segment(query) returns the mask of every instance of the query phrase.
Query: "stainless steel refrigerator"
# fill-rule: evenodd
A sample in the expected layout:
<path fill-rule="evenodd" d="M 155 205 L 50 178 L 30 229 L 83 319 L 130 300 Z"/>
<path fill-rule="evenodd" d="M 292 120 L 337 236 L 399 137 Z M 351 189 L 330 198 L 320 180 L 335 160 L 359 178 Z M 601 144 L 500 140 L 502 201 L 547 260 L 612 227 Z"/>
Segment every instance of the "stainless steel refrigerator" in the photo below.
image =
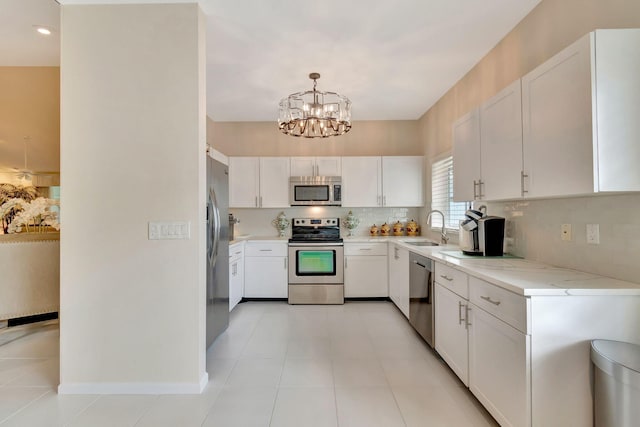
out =
<path fill-rule="evenodd" d="M 206 253 L 207 259 L 206 344 L 207 349 L 221 333 L 228 327 L 229 319 L 229 254 L 228 191 L 228 167 L 207 155 L 207 249 Z"/>

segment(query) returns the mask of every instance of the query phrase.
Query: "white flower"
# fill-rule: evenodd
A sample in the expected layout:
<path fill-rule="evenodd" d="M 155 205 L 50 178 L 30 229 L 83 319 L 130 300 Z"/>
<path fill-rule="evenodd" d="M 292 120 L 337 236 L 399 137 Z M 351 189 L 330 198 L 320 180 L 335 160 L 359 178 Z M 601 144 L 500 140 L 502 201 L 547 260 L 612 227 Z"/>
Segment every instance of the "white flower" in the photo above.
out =
<path fill-rule="evenodd" d="M 21 199 L 13 199 L 7 202 L 0 207 L 0 214 L 5 206 L 15 200 L 19 200 L 22 202 L 15 202 L 13 206 L 19 206 L 22 210 L 16 214 L 8 228 L 8 233 L 14 233 L 22 231 L 23 225 L 29 232 L 29 226 L 38 227 L 47 225 L 59 230 L 60 226 L 57 220 L 57 212 L 50 210 L 50 207 L 58 204 L 56 201 L 40 197 L 28 203 Z M 7 214 L 10 209 L 6 209 Z"/>

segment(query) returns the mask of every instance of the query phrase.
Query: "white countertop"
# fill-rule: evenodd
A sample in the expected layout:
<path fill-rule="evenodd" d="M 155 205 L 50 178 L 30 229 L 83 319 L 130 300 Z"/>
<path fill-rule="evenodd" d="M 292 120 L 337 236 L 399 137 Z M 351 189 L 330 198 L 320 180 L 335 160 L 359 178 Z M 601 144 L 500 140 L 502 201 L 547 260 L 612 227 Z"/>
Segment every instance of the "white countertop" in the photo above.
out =
<path fill-rule="evenodd" d="M 460 259 L 440 252 L 444 250 L 450 251 L 459 249 L 454 246 L 418 247 L 402 242 L 395 242 L 415 253 L 420 254 L 515 293 L 526 296 L 603 295 L 617 295 L 640 296 L 640 284 L 628 282 L 584 272 L 552 266 L 524 259 L 508 258 L 486 258 Z"/>
<path fill-rule="evenodd" d="M 610 295 L 640 296 L 640 284 L 615 279 L 598 275 L 549 265 L 524 259 L 510 258 L 457 258 L 441 252 L 460 249 L 455 245 L 435 246 L 416 246 L 406 243 L 412 241 L 430 241 L 425 236 L 379 236 L 375 237 L 365 236 L 344 237 L 344 243 L 392 242 L 413 252 L 453 267 L 470 275 L 486 281 L 517 294 L 525 296 Z M 288 243 L 288 237 L 260 236 L 246 236 L 237 236 L 231 245 L 246 241 L 257 241 L 267 243 Z"/>

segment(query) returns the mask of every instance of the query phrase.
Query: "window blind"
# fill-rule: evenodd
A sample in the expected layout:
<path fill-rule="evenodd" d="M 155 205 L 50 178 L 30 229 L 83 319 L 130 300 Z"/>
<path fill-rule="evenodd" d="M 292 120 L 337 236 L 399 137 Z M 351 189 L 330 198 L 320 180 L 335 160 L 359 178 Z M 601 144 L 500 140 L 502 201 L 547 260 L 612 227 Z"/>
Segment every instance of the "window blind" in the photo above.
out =
<path fill-rule="evenodd" d="M 442 211 L 445 217 L 445 228 L 453 230 L 458 230 L 460 220 L 465 218 L 464 214 L 466 210 L 466 202 L 453 202 L 453 158 L 450 156 L 432 164 L 432 209 L 438 210 Z M 442 219 L 438 214 L 432 216 L 431 228 L 442 228 Z"/>

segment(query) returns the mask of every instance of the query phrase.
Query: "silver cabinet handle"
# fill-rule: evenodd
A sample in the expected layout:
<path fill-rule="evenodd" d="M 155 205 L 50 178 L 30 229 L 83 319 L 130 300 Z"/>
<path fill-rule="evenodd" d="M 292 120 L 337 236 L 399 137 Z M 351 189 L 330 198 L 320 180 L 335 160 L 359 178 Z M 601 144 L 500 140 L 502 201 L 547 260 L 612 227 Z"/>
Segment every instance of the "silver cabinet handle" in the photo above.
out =
<path fill-rule="evenodd" d="M 530 176 L 527 174 L 522 170 L 521 173 L 521 194 L 523 198 L 526 192 L 527 194 L 529 190 L 525 190 L 525 178 L 527 178 Z"/>
<path fill-rule="evenodd" d="M 386 195 L 382 197 L 383 199 L 383 206 L 386 206 Z"/>
<path fill-rule="evenodd" d="M 465 305 L 465 329 L 469 330 L 468 329 L 470 325 L 471 327 L 471 323 L 469 321 L 469 312 L 471 311 L 471 307 L 469 305 Z"/>
<path fill-rule="evenodd" d="M 454 279 L 452 278 L 451 278 L 445 275 L 440 275 L 440 277 L 448 281 L 452 281 Z"/>
<path fill-rule="evenodd" d="M 358 250 L 363 251 L 370 251 L 373 249 L 369 248 L 361 248 Z"/>
<path fill-rule="evenodd" d="M 480 296 L 480 298 L 488 302 L 497 306 L 500 305 L 501 302 L 499 301 L 494 301 L 488 296 Z"/>
<path fill-rule="evenodd" d="M 476 180 L 474 180 L 473 183 L 473 198 L 475 201 L 478 197 L 477 196 L 477 188 L 478 184 Z"/>
<path fill-rule="evenodd" d="M 346 269 L 348 266 L 348 259 L 346 256 L 344 259 L 344 268 Z"/>
<path fill-rule="evenodd" d="M 460 300 L 459 303 L 459 326 L 465 320 L 462 315 L 462 307 L 466 307 Z"/>
<path fill-rule="evenodd" d="M 288 269 L 288 258 L 285 257 L 284 260 L 284 268 L 285 270 Z"/>
<path fill-rule="evenodd" d="M 258 251 L 263 252 L 272 252 L 272 249 L 261 249 Z"/>
<path fill-rule="evenodd" d="M 262 196 L 260 196 L 259 199 L 259 205 L 261 208 L 263 204 L 262 200 Z"/>
<path fill-rule="evenodd" d="M 377 205 L 380 206 L 381 206 L 381 197 L 379 194 L 377 197 Z"/>
<path fill-rule="evenodd" d="M 255 196 L 255 207 L 258 207 L 258 198 L 259 197 Z"/>
<path fill-rule="evenodd" d="M 398 260 L 399 258 L 398 252 L 399 252 L 398 248 L 396 247 L 394 247 L 394 259 Z"/>

